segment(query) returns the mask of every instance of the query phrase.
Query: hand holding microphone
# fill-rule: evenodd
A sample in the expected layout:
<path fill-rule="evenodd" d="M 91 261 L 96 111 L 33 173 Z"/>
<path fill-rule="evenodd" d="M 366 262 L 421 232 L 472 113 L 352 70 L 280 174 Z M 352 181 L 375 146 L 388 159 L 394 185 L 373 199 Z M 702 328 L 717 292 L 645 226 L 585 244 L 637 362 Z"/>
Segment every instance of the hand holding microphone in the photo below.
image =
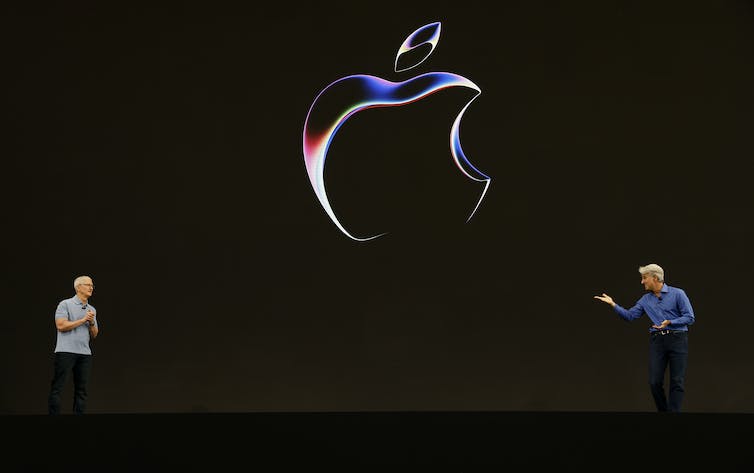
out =
<path fill-rule="evenodd" d="M 95 325 L 94 321 L 95 315 L 93 311 L 89 310 L 88 309 L 85 317 L 90 326 L 94 326 Z"/>

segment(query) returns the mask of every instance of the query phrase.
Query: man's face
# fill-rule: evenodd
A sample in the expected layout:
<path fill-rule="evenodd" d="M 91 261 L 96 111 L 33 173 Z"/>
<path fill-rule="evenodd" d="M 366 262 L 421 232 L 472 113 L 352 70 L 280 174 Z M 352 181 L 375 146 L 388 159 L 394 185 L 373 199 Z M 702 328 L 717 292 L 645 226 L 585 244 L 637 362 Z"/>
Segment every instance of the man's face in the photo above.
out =
<path fill-rule="evenodd" d="M 652 291 L 656 290 L 659 283 L 654 275 L 646 274 L 642 276 L 641 282 L 644 286 L 645 290 Z"/>
<path fill-rule="evenodd" d="M 92 295 L 94 288 L 93 281 L 89 278 L 83 280 L 83 282 L 78 285 L 77 289 L 80 293 L 88 298 Z"/>

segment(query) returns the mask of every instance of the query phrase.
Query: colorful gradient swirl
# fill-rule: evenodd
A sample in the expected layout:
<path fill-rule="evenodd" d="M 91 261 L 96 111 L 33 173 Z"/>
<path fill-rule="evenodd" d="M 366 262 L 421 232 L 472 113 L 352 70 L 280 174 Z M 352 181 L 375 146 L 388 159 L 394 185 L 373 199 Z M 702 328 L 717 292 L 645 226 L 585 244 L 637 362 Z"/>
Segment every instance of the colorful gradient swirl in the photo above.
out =
<path fill-rule="evenodd" d="M 447 72 L 429 72 L 401 82 L 393 82 L 370 75 L 353 75 L 338 79 L 323 89 L 314 100 L 308 112 L 303 131 L 303 151 L 306 168 L 311 184 L 323 208 L 338 228 L 347 236 L 358 241 L 368 241 L 387 233 L 365 237 L 356 237 L 346 230 L 335 214 L 327 196 L 324 180 L 324 167 L 329 146 L 340 127 L 353 115 L 369 108 L 402 106 L 414 102 L 446 88 L 455 87 L 463 87 L 472 89 L 477 92 L 461 110 L 451 127 L 450 138 L 450 149 L 454 160 L 460 171 L 472 180 L 485 183 L 483 191 L 476 205 L 467 220 L 471 219 L 481 203 L 489 186 L 490 178 L 472 165 L 463 152 L 460 141 L 460 122 L 469 105 L 480 95 L 481 91 L 475 84 L 466 78 L 456 74 Z M 343 96 L 343 91 L 347 91 L 348 105 L 336 111 L 329 107 L 317 107 L 320 102 L 327 100 L 329 95 Z M 421 28 L 406 40 L 399 51 L 399 55 L 412 48 L 421 45 L 411 43 L 412 37 L 429 27 L 435 26 L 439 35 L 439 22 Z M 436 37 L 432 40 L 436 43 Z"/>

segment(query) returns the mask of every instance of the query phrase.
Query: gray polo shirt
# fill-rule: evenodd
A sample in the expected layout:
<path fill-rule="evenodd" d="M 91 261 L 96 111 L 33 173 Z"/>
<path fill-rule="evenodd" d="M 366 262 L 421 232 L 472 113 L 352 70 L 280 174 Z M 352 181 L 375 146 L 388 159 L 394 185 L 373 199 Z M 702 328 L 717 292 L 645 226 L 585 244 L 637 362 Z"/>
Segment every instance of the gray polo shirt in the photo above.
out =
<path fill-rule="evenodd" d="M 89 328 L 87 322 L 71 330 L 65 332 L 58 330 L 55 352 L 64 352 L 91 355 Z M 88 309 L 95 313 L 95 326 L 97 325 L 96 318 L 96 309 L 90 304 L 85 304 L 76 296 L 59 302 L 55 315 L 55 319 L 60 318 L 64 318 L 70 321 L 78 320 L 85 317 Z"/>

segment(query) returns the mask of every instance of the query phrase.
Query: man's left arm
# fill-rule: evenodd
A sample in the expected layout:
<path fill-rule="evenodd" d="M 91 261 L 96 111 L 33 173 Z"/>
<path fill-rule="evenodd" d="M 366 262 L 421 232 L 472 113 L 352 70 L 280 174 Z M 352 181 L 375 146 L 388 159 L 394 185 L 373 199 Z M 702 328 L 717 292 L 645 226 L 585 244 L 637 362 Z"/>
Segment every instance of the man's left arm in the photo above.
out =
<path fill-rule="evenodd" d="M 677 300 L 677 306 L 680 317 L 672 320 L 670 325 L 692 325 L 695 321 L 695 316 L 689 299 L 684 290 L 679 290 Z"/>
<path fill-rule="evenodd" d="M 98 334 L 98 326 L 96 322 L 96 313 L 91 311 L 89 311 L 90 320 L 88 321 L 90 338 L 92 339 L 96 338 Z"/>

